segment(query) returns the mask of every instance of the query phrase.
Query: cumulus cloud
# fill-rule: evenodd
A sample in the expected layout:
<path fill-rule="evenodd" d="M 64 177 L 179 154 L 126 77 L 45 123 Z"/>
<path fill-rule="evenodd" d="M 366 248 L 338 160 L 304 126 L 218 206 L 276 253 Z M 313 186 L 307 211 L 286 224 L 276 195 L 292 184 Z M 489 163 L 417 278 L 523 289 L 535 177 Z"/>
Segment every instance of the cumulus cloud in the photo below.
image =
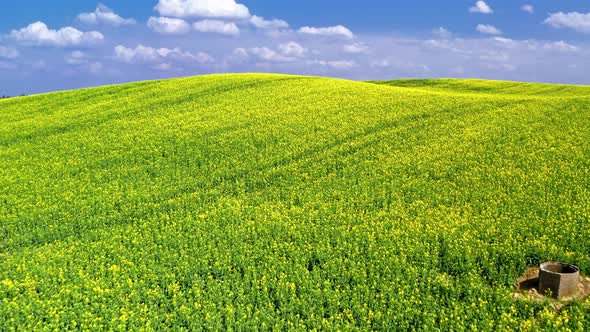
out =
<path fill-rule="evenodd" d="M 511 72 L 517 70 L 518 68 L 517 66 L 512 64 L 506 63 L 501 63 L 499 64 L 495 63 L 491 63 L 486 65 L 487 68 L 496 71 L 506 71 Z"/>
<path fill-rule="evenodd" d="M 521 7 L 521 10 L 530 14 L 533 14 L 534 12 L 534 6 L 533 6 L 530 4 L 526 4 Z"/>
<path fill-rule="evenodd" d="M 481 24 L 477 25 L 476 30 L 481 33 L 486 34 L 495 35 L 499 35 L 503 33 L 499 30 L 499 29 L 494 26 L 490 25 Z"/>
<path fill-rule="evenodd" d="M 323 67 L 327 67 L 338 70 L 348 70 L 353 68 L 357 66 L 357 65 L 354 61 L 346 60 L 314 60 L 306 62 L 309 65 L 315 65 Z"/>
<path fill-rule="evenodd" d="M 99 43 L 104 40 L 103 34 L 97 31 L 83 32 L 71 27 L 67 27 L 56 30 L 49 29 L 45 23 L 39 21 L 19 30 L 13 30 L 10 35 L 10 37 L 18 41 L 29 44 L 50 46 L 63 47 L 83 45 L 93 45 Z"/>
<path fill-rule="evenodd" d="M 548 18 L 544 22 L 552 27 L 557 28 L 567 28 L 575 30 L 579 32 L 586 33 L 590 33 L 590 13 L 582 14 L 584 13 L 573 12 L 567 13 L 559 12 L 550 14 Z"/>
<path fill-rule="evenodd" d="M 240 34 L 240 30 L 236 24 L 232 22 L 230 23 L 218 20 L 212 20 L 208 19 L 193 23 L 193 27 L 196 31 L 208 33 L 214 33 L 231 36 L 236 36 Z"/>
<path fill-rule="evenodd" d="M 289 24 L 285 21 L 284 20 L 276 19 L 267 20 L 263 17 L 262 17 L 254 15 L 250 18 L 250 23 L 257 28 L 262 29 L 273 29 L 271 30 L 285 29 L 289 28 Z"/>
<path fill-rule="evenodd" d="M 14 59 L 18 57 L 19 55 L 19 51 L 12 47 L 0 46 L 0 58 L 10 59 Z"/>
<path fill-rule="evenodd" d="M 100 62 L 91 62 L 89 56 L 85 53 L 81 51 L 77 50 L 66 55 L 64 59 L 67 64 L 76 68 L 79 70 L 83 70 L 95 75 L 103 74 L 103 64 Z"/>
<path fill-rule="evenodd" d="M 570 44 L 564 41 L 548 41 L 526 40 L 515 40 L 508 38 L 498 37 L 494 37 L 493 40 L 500 46 L 506 49 L 509 49 L 525 51 L 544 51 L 575 52 L 579 51 L 579 47 Z"/>
<path fill-rule="evenodd" d="M 259 60 L 269 62 L 291 62 L 296 60 L 296 58 L 291 56 L 287 56 L 280 53 L 267 47 L 253 47 L 255 48 L 243 49 L 244 48 L 234 50 L 234 53 L 243 55 L 252 56 L 256 57 Z"/>
<path fill-rule="evenodd" d="M 457 56 L 462 58 L 466 58 L 470 56 L 474 51 L 465 47 L 461 47 L 463 43 L 460 41 L 464 41 L 461 39 L 452 39 L 434 40 L 430 40 L 422 41 L 422 45 L 424 45 L 426 49 L 430 50 L 431 49 L 435 49 L 447 51 L 451 52 Z"/>
<path fill-rule="evenodd" d="M 343 52 L 351 54 L 361 54 L 366 53 L 369 51 L 369 47 L 367 45 L 360 43 L 356 43 L 352 44 L 348 44 L 343 46 L 342 49 Z"/>
<path fill-rule="evenodd" d="M 488 62 L 505 62 L 510 60 L 510 56 L 507 53 L 503 52 L 496 52 L 492 51 L 490 52 L 485 54 L 479 55 L 478 59 Z"/>
<path fill-rule="evenodd" d="M 306 26 L 299 29 L 298 32 L 303 34 L 323 36 L 334 37 L 342 37 L 350 39 L 354 39 L 354 34 L 347 28 L 341 25 L 326 27 L 315 28 L 317 27 L 310 27 Z"/>
<path fill-rule="evenodd" d="M 253 59 L 258 62 L 279 63 L 293 63 L 305 57 L 309 50 L 298 43 L 293 41 L 279 44 L 276 50 L 268 47 L 237 48 L 235 48 L 230 58 L 230 62 L 237 63 L 242 63 L 249 59 Z"/>
<path fill-rule="evenodd" d="M 278 62 L 293 61 L 294 59 L 293 57 L 289 57 L 282 55 L 275 51 L 266 47 L 256 47 L 248 50 L 249 53 L 254 55 L 263 60 L 274 62 Z"/>
<path fill-rule="evenodd" d="M 428 65 L 433 71 L 422 76 L 433 76 L 464 75 L 492 79 L 548 81 L 560 81 L 564 76 L 577 74 L 568 73 L 567 64 L 578 63 L 581 47 L 575 46 L 562 41 L 524 40 L 517 40 L 501 37 L 467 39 L 457 38 L 422 42 L 424 47 L 416 51 L 412 52 L 413 41 L 407 39 L 399 41 L 400 46 L 388 52 L 398 54 L 397 58 L 405 59 Z M 407 72 L 408 68 L 397 68 L 396 71 Z M 407 76 L 417 76 L 411 73 Z M 540 72 L 539 68 L 546 68 Z M 417 73 L 419 77 L 423 73 Z"/>
<path fill-rule="evenodd" d="M 287 56 L 298 57 L 298 58 L 303 57 L 304 57 L 308 50 L 296 42 L 292 41 L 290 41 L 290 42 L 282 44 L 279 45 L 278 48 L 281 53 Z"/>
<path fill-rule="evenodd" d="M 431 71 L 430 67 L 425 64 L 419 63 L 415 63 L 412 61 L 402 60 L 396 59 L 392 57 L 388 57 L 384 59 L 371 61 L 370 66 L 380 68 L 386 68 L 398 70 L 402 70 L 405 72 L 415 74 L 422 74 L 427 73 Z"/>
<path fill-rule="evenodd" d="M 453 34 L 447 29 L 443 27 L 439 27 L 437 28 L 432 30 L 433 35 L 434 35 L 437 37 L 445 39 L 450 38 L 451 38 Z"/>
<path fill-rule="evenodd" d="M 114 26 L 131 25 L 137 22 L 133 19 L 126 19 L 122 17 L 117 14 L 111 9 L 103 4 L 99 4 L 94 12 L 86 13 L 82 13 L 78 15 L 77 19 L 81 22 L 88 24 L 105 24 Z"/>
<path fill-rule="evenodd" d="M 247 49 L 243 48 L 235 48 L 229 56 L 226 56 L 225 61 L 225 65 L 227 66 L 228 65 L 241 64 L 248 60 L 250 56 Z"/>
<path fill-rule="evenodd" d="M 576 52 L 580 49 L 578 47 L 567 43 L 568 42 L 560 41 L 556 41 L 558 42 L 553 42 L 545 43 L 543 46 L 544 49 L 565 52 Z"/>
<path fill-rule="evenodd" d="M 159 51 L 153 48 L 144 46 L 140 44 L 134 49 L 119 45 L 115 47 L 115 55 L 116 59 L 122 62 L 129 63 L 156 63 L 160 61 L 164 57 L 163 51 Z"/>
<path fill-rule="evenodd" d="M 83 52 L 76 50 L 66 55 L 65 60 L 67 64 L 74 65 L 80 65 L 88 63 L 87 55 Z"/>
<path fill-rule="evenodd" d="M 484 1 L 480 0 L 481 1 L 477 1 L 475 5 L 469 9 L 469 12 L 473 13 L 492 14 L 493 12 L 492 8 Z"/>
<path fill-rule="evenodd" d="M 168 48 L 159 48 L 157 49 L 139 44 L 136 48 L 129 48 L 122 45 L 116 46 L 114 50 L 115 57 L 118 61 L 130 64 L 144 64 L 163 67 L 161 66 L 167 64 L 171 66 L 169 62 L 182 63 L 196 63 L 203 64 L 213 62 L 214 60 L 208 53 L 200 52 L 195 54 L 188 52 L 186 52 L 179 48 L 170 49 Z"/>
<path fill-rule="evenodd" d="M 230 18 L 241 19 L 250 17 L 249 9 L 245 6 L 236 2 L 235 0 L 159 0 L 159 1 L 155 8 L 162 16 L 181 17 L 197 17 L 220 18 Z"/>
<path fill-rule="evenodd" d="M 184 34 L 189 32 L 191 28 L 189 24 L 182 19 L 171 18 L 165 17 L 150 17 L 148 20 L 147 25 L 150 29 L 158 33 L 163 34 Z"/>

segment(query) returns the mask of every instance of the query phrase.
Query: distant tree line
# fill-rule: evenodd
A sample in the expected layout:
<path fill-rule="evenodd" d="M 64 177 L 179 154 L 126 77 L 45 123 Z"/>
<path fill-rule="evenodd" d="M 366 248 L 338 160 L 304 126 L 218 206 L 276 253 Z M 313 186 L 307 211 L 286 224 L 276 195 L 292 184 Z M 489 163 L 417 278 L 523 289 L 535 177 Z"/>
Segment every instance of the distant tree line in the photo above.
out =
<path fill-rule="evenodd" d="M 15 96 L 2 95 L 1 94 L 0 99 L 5 99 L 12 98 Z M 20 97 L 26 96 L 26 94 L 21 94 Z"/>

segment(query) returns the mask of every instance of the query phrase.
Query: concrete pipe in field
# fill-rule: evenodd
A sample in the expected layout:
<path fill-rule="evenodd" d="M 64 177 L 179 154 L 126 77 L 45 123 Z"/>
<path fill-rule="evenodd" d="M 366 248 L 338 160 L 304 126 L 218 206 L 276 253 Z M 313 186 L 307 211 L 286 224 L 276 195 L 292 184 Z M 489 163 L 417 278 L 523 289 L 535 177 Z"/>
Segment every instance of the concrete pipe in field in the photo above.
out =
<path fill-rule="evenodd" d="M 541 293 L 547 293 L 549 290 L 554 298 L 560 299 L 572 297 L 576 296 L 578 292 L 578 286 L 580 275 L 579 268 L 574 265 L 556 262 L 547 262 L 540 265 L 539 284 L 539 289 Z"/>

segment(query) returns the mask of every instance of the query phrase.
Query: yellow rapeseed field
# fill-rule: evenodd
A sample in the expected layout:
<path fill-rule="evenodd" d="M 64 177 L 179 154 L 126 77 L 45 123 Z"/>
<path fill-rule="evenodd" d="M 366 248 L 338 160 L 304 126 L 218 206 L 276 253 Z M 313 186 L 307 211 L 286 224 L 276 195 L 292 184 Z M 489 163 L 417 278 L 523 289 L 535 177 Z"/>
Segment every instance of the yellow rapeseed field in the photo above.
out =
<path fill-rule="evenodd" d="M 465 80 L 407 80 L 388 82 L 362 82 L 310 77 L 257 74 L 227 74 L 128 84 L 0 100 L 0 331 L 49 330 L 239 331 L 262 330 L 355 330 L 536 331 L 540 329 L 582 331 L 590 328 L 590 300 L 567 302 L 558 312 L 549 302 L 514 300 L 513 291 L 517 276 L 542 261 L 559 260 L 578 265 L 584 274 L 590 273 L 590 87 Z"/>

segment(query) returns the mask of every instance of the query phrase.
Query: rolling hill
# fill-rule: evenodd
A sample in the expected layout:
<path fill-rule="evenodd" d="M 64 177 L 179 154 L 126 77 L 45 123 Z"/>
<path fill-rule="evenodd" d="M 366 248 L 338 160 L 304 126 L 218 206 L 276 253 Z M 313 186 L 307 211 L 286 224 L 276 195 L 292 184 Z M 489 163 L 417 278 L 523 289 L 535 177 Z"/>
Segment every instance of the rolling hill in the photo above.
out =
<path fill-rule="evenodd" d="M 590 300 L 572 301 L 557 311 L 550 301 L 514 300 L 515 279 L 530 266 L 553 259 L 577 264 L 586 275 L 590 270 L 590 87 L 469 80 L 406 80 L 386 82 L 358 82 L 323 78 L 261 74 L 226 74 L 127 84 L 0 100 L 0 325 L 7 330 L 73 329 L 152 330 L 419 330 L 582 330 L 590 325 Z"/>

